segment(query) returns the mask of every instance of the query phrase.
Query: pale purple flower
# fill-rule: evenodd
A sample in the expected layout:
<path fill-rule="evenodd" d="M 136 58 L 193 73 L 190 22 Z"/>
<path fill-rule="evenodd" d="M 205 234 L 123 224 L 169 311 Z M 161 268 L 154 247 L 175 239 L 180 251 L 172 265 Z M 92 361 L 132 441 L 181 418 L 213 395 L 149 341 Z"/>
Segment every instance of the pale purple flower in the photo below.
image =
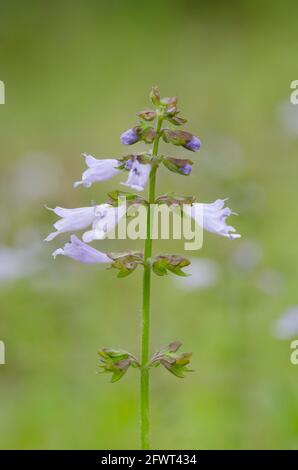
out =
<path fill-rule="evenodd" d="M 273 329 L 273 333 L 277 338 L 282 339 L 290 339 L 298 334 L 298 306 L 293 306 L 289 308 L 275 321 Z"/>
<path fill-rule="evenodd" d="M 64 248 L 60 248 L 54 251 L 52 255 L 55 259 L 57 255 L 67 256 L 71 258 L 82 263 L 88 264 L 103 263 L 109 263 L 113 260 L 105 254 L 91 247 L 80 240 L 74 235 L 72 235 L 69 242 L 65 244 Z"/>
<path fill-rule="evenodd" d="M 120 138 L 121 143 L 125 145 L 131 145 L 135 143 L 139 140 L 139 136 L 137 131 L 136 128 L 132 128 L 130 129 L 129 129 L 123 133 L 122 134 Z"/>
<path fill-rule="evenodd" d="M 235 233 L 236 231 L 234 227 L 226 225 L 226 220 L 230 215 L 234 214 L 229 207 L 224 207 L 225 200 L 219 199 L 212 203 L 208 204 L 204 203 L 193 203 L 192 205 L 184 206 L 184 212 L 189 216 L 196 220 L 199 225 L 202 225 L 203 229 L 216 234 L 232 239 L 240 238 L 242 235 Z"/>
<path fill-rule="evenodd" d="M 192 169 L 192 165 L 188 164 L 186 164 L 184 165 L 180 168 L 180 170 L 184 175 L 189 175 L 191 173 Z"/>
<path fill-rule="evenodd" d="M 59 207 L 53 209 L 49 208 L 48 209 L 53 211 L 57 215 L 62 218 L 54 224 L 54 228 L 56 228 L 56 231 L 49 234 L 45 239 L 45 241 L 52 241 L 55 237 L 61 233 L 69 232 L 73 232 L 78 230 L 82 230 L 86 228 L 94 222 L 96 209 L 95 205 L 90 207 L 85 207 L 70 209 Z"/>
<path fill-rule="evenodd" d="M 201 142 L 200 141 L 197 137 L 193 135 L 191 138 L 192 139 L 187 140 L 183 146 L 184 147 L 189 150 L 194 152 L 199 150 L 201 146 Z"/>
<path fill-rule="evenodd" d="M 86 164 L 88 168 L 82 175 L 82 180 L 74 183 L 74 187 L 81 185 L 87 188 L 91 186 L 93 182 L 103 181 L 111 178 L 119 172 L 117 168 L 120 164 L 119 160 L 113 159 L 97 159 L 90 155 L 83 154 Z"/>
<path fill-rule="evenodd" d="M 126 213 L 127 208 L 125 203 L 116 207 L 109 204 L 102 204 L 97 206 L 96 205 L 95 217 L 92 224 L 92 230 L 88 231 L 83 234 L 83 241 L 87 243 L 97 239 L 102 239 L 106 238 L 107 234 L 115 228 L 119 221 Z"/>
<path fill-rule="evenodd" d="M 151 164 L 144 164 L 140 163 L 137 159 L 135 159 L 132 164 L 127 181 L 124 183 L 120 183 L 122 184 L 138 191 L 140 191 L 144 190 L 144 187 L 147 182 L 150 172 L 151 168 Z"/>

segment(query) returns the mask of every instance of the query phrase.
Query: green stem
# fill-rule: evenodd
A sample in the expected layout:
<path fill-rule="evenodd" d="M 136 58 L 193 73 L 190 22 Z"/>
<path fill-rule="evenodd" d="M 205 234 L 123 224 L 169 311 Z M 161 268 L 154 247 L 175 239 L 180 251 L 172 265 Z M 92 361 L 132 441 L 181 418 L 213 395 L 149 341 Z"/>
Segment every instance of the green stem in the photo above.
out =
<path fill-rule="evenodd" d="M 147 214 L 147 235 L 145 244 L 144 259 L 143 290 L 142 318 L 141 343 L 142 352 L 141 353 L 141 446 L 144 450 L 150 448 L 149 441 L 149 370 L 146 366 L 149 360 L 150 323 L 150 303 L 151 281 L 151 268 L 148 261 L 152 254 L 151 223 L 151 213 L 150 204 L 153 204 L 155 200 L 155 196 L 156 174 L 157 166 L 153 163 L 149 179 L 149 202 Z M 156 135 L 153 146 L 152 157 L 157 157 L 161 126 L 163 118 L 159 116 L 157 121 L 156 130 Z"/>

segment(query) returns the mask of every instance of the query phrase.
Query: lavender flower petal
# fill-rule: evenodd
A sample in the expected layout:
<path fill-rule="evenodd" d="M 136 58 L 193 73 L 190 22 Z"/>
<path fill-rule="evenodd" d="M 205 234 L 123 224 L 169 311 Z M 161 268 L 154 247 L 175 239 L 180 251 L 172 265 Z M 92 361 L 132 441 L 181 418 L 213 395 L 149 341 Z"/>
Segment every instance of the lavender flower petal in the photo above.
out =
<path fill-rule="evenodd" d="M 82 180 L 74 183 L 74 187 L 78 187 L 80 185 L 87 188 L 91 186 L 95 182 L 103 181 L 111 178 L 119 172 L 117 168 L 120 164 L 119 160 L 113 159 L 97 159 L 90 155 L 83 154 L 86 164 L 88 168 L 82 175 Z"/>
<path fill-rule="evenodd" d="M 186 164 L 184 165 L 180 168 L 180 170 L 184 175 L 189 175 L 191 173 L 192 169 L 192 165 L 188 164 Z"/>
<path fill-rule="evenodd" d="M 229 207 L 224 207 L 225 200 L 219 199 L 213 203 L 209 204 L 195 203 L 190 206 L 186 206 L 184 209 L 185 213 L 195 219 L 200 226 L 201 224 L 203 229 L 208 231 L 228 238 L 232 240 L 241 237 L 241 235 L 234 232 L 236 232 L 234 227 L 226 225 L 226 220 L 230 215 L 234 214 Z"/>
<path fill-rule="evenodd" d="M 108 263 L 113 261 L 105 254 L 91 247 L 80 240 L 73 234 L 70 242 L 65 244 L 64 248 L 60 248 L 54 251 L 52 255 L 55 259 L 57 255 L 63 255 L 85 264 Z"/>
<path fill-rule="evenodd" d="M 117 207 L 114 207 L 108 204 L 102 204 L 96 207 L 95 217 L 92 226 L 92 230 L 88 231 L 83 234 L 83 242 L 89 243 L 94 240 L 102 239 L 106 238 L 107 234 L 115 228 L 121 218 L 125 215 L 127 208 L 126 204 L 121 205 Z"/>
<path fill-rule="evenodd" d="M 186 141 L 186 143 L 182 146 L 189 150 L 194 152 L 199 150 L 201 146 L 201 142 L 200 141 L 197 137 L 193 135 L 190 140 Z"/>
<path fill-rule="evenodd" d="M 91 225 L 94 221 L 96 208 L 94 207 L 84 207 L 72 209 L 66 209 L 61 207 L 57 207 L 54 209 L 47 208 L 51 210 L 56 214 L 62 218 L 54 224 L 54 228 L 56 228 L 56 231 L 49 234 L 45 239 L 45 241 L 49 241 L 53 240 L 56 236 L 62 233 L 75 231 L 84 229 Z"/>
<path fill-rule="evenodd" d="M 140 191 L 144 190 L 144 186 L 146 185 L 150 172 L 151 168 L 151 164 L 142 164 L 136 159 L 132 164 L 127 181 L 124 183 L 120 183 L 122 184 L 138 191 Z"/>

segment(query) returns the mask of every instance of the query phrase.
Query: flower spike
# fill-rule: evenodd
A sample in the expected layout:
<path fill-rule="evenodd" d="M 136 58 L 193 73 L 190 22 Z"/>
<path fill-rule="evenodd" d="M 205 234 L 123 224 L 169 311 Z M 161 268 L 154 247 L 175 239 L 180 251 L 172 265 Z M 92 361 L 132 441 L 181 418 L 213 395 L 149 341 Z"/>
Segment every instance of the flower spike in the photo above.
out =
<path fill-rule="evenodd" d="M 139 369 L 140 374 L 141 420 L 141 441 L 142 449 L 150 449 L 149 410 L 149 377 L 152 368 L 162 366 L 176 377 L 183 378 L 190 370 L 189 366 L 192 353 L 179 351 L 181 344 L 178 340 L 157 351 L 150 359 L 150 311 L 151 279 L 152 271 L 158 276 L 164 276 L 170 273 L 180 276 L 187 276 L 183 269 L 189 265 L 190 261 L 182 256 L 170 254 L 153 255 L 152 229 L 154 223 L 152 206 L 167 205 L 175 215 L 182 215 L 192 219 L 204 229 L 230 239 L 235 239 L 240 237 L 235 228 L 226 223 L 228 217 L 234 214 L 225 204 L 226 200 L 219 199 L 209 204 L 196 202 L 195 196 L 185 196 L 171 192 L 156 196 L 156 174 L 161 164 L 173 173 L 188 176 L 192 173 L 193 162 L 189 159 L 163 155 L 159 155 L 160 140 L 196 153 L 201 148 L 201 141 L 196 135 L 184 130 L 182 126 L 187 122 L 178 109 L 178 99 L 174 96 L 162 97 L 157 87 L 152 87 L 150 97 L 153 109 L 144 109 L 137 113 L 137 123 L 120 135 L 120 142 L 125 145 L 132 145 L 138 142 L 152 145 L 150 149 L 141 153 L 127 155 L 116 158 L 97 159 L 90 155 L 83 154 L 87 168 L 82 174 L 81 180 L 74 183 L 75 187 L 81 186 L 88 188 L 94 183 L 110 179 L 121 172 L 127 172 L 127 179 L 121 184 L 131 189 L 123 191 L 118 188 L 109 191 L 107 203 L 69 209 L 58 207 L 51 209 L 60 219 L 54 223 L 55 230 L 44 239 L 50 241 L 60 234 L 70 232 L 70 241 L 53 252 L 54 259 L 60 255 L 68 257 L 84 264 L 109 264 L 108 269 L 117 269 L 117 277 L 122 278 L 132 274 L 139 266 L 143 271 L 141 339 L 141 361 L 130 353 L 120 349 L 104 348 L 99 351 L 99 372 L 111 374 L 111 382 L 116 382 L 124 376 L 130 367 Z M 144 219 L 148 223 L 139 238 L 145 238 L 144 251 L 129 250 L 117 253 L 113 252 L 103 253 L 88 244 L 94 240 L 104 240 L 113 231 L 121 219 L 134 217 L 137 205 L 142 205 Z M 148 195 L 142 196 L 134 191 L 143 191 L 148 182 Z M 73 233 L 80 230 L 84 231 L 81 240 Z M 132 237 L 136 239 L 141 232 L 136 229 Z M 121 239 L 125 224 L 121 225 L 119 233 Z M 140 224 L 137 218 L 133 222 L 135 227 Z M 191 220 L 182 220 L 191 226 Z"/>

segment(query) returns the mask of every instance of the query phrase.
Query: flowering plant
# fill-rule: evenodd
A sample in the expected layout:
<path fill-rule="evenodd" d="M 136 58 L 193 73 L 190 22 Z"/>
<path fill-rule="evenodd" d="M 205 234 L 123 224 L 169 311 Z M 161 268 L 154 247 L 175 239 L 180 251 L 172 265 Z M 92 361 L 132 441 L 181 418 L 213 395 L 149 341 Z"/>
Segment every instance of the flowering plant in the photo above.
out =
<path fill-rule="evenodd" d="M 149 179 L 148 200 L 136 193 L 116 190 L 109 193 L 109 199 L 102 204 L 71 209 L 59 207 L 51 210 L 61 218 L 54 225 L 55 231 L 49 234 L 45 240 L 50 241 L 61 233 L 85 230 L 81 241 L 76 235 L 72 234 L 68 243 L 53 252 L 53 256 L 63 255 L 83 263 L 105 263 L 118 270 L 118 277 L 124 277 L 131 274 L 140 264 L 143 269 L 142 319 L 141 328 L 141 354 L 139 360 L 129 352 L 118 349 L 104 348 L 99 351 L 100 362 L 99 367 L 101 372 L 110 373 L 112 383 L 121 379 L 131 366 L 140 370 L 141 428 L 141 444 L 143 449 L 149 449 L 149 381 L 151 369 L 160 365 L 177 377 L 182 378 L 191 370 L 189 366 L 191 354 L 178 352 L 181 344 L 178 340 L 157 351 L 151 358 L 149 353 L 150 321 L 151 270 L 159 277 L 171 273 L 180 276 L 186 275 L 182 269 L 191 263 L 186 258 L 175 255 L 162 255 L 152 256 L 151 208 L 153 204 L 166 204 L 175 208 L 180 207 L 184 215 L 192 219 L 204 229 L 231 239 L 240 237 L 232 226 L 226 225 L 226 219 L 233 213 L 225 204 L 225 199 L 219 199 L 210 204 L 195 202 L 194 198 L 168 194 L 156 197 L 155 193 L 157 169 L 162 165 L 172 172 L 185 176 L 191 174 L 193 162 L 189 159 L 182 159 L 158 154 L 160 138 L 166 143 L 182 147 L 195 153 L 202 146 L 200 141 L 195 135 L 177 128 L 188 122 L 179 114 L 176 97 L 162 98 L 157 88 L 153 87 L 150 94 L 151 102 L 155 109 L 146 109 L 138 113 L 139 123 L 122 134 L 120 139 L 123 145 L 131 145 L 141 141 L 152 145 L 151 150 L 138 154 L 132 154 L 117 158 L 97 159 L 90 155 L 83 154 L 88 169 L 82 175 L 81 181 L 75 182 L 74 186 L 90 187 L 94 183 L 109 179 L 120 172 L 128 172 L 127 180 L 121 184 L 135 191 L 143 191 Z M 128 207 L 136 203 L 146 207 L 146 231 L 144 253 L 132 251 L 121 253 L 104 253 L 90 246 L 91 241 L 105 239 L 128 213 Z"/>

